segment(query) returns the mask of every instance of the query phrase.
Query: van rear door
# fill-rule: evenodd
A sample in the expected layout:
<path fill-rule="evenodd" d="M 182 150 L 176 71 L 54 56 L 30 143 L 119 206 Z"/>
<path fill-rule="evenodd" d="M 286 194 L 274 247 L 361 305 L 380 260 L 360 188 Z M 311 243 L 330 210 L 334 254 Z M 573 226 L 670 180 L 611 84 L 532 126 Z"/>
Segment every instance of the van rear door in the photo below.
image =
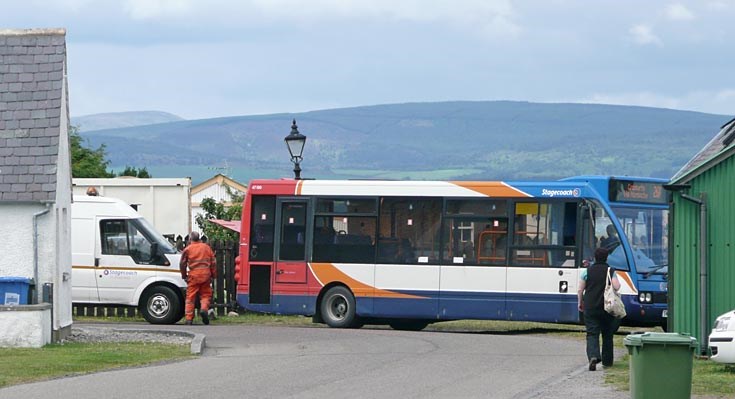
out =
<path fill-rule="evenodd" d="M 97 289 L 95 259 L 95 242 L 98 241 L 91 238 L 96 237 L 95 228 L 95 220 L 93 217 L 85 218 L 72 218 L 72 279 L 73 283 L 72 288 L 72 302 L 98 302 L 99 298 Z"/>

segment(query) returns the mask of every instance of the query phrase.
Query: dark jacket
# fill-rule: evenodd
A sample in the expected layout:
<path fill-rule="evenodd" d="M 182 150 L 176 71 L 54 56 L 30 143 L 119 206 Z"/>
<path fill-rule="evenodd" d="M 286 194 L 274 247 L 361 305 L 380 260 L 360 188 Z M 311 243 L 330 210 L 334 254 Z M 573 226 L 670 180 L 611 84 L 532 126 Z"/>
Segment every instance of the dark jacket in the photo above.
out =
<path fill-rule="evenodd" d="M 585 310 L 604 310 L 604 292 L 606 284 L 606 273 L 609 267 L 608 263 L 602 262 L 591 265 L 587 270 L 587 278 L 585 284 L 585 289 L 583 298 Z M 610 269 L 610 275 L 614 276 L 614 269 Z"/>

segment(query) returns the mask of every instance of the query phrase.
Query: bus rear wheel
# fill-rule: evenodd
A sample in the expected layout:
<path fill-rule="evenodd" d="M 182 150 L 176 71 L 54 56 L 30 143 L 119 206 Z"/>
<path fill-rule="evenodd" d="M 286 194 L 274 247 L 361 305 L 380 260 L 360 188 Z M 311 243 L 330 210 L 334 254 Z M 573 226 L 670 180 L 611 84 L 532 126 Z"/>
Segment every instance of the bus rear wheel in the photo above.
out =
<path fill-rule="evenodd" d="M 355 312 L 355 300 L 353 295 L 346 287 L 340 286 L 336 286 L 329 289 L 324 296 L 321 302 L 320 309 L 322 319 L 329 327 L 338 328 L 349 328 L 358 324 Z"/>

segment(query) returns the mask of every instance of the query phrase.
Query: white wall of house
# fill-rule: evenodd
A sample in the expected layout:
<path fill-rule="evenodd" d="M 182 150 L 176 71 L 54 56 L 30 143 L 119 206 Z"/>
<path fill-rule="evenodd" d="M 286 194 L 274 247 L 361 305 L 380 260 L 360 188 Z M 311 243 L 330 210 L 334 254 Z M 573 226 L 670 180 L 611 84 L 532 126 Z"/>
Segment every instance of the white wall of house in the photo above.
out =
<path fill-rule="evenodd" d="M 3 230 L 3 248 L 14 249 L 3 251 L 3 260 L 0 264 L 0 276 L 34 278 L 33 263 L 33 214 L 45 210 L 45 205 L 38 203 L 7 203 L 0 205 L 0 224 Z M 39 240 L 39 249 L 45 252 L 53 249 L 52 243 L 47 240 Z M 39 232 L 44 231 L 50 227 L 51 220 L 41 217 L 39 221 Z"/>
<path fill-rule="evenodd" d="M 56 237 L 53 264 L 47 266 L 53 273 L 50 279 L 54 284 L 53 313 L 53 330 L 60 331 L 69 328 L 58 337 L 63 339 L 70 332 L 72 321 L 72 298 L 71 275 L 72 271 L 71 254 L 71 209 L 72 193 L 71 160 L 68 128 L 68 117 L 67 96 L 63 95 L 61 102 L 61 115 L 56 182 L 55 215 Z M 67 81 L 65 76 L 64 81 L 65 93 Z"/>
<path fill-rule="evenodd" d="M 211 198 L 218 202 L 223 202 L 227 203 L 232 200 L 231 196 L 227 193 L 227 189 L 225 184 L 216 183 L 191 195 L 191 215 L 192 231 L 196 231 L 201 233 L 201 230 L 196 222 L 196 215 L 204 215 L 204 212 L 200 205 L 205 198 Z M 239 193 L 239 190 L 231 188 L 232 193 Z"/>
<path fill-rule="evenodd" d="M 51 308 L 47 305 L 37 305 L 18 307 L 0 312 L 0 331 L 0 347 L 32 347 L 37 348 L 47 344 L 51 341 L 51 329 L 47 327 L 51 325 Z M 34 308 L 34 311 L 15 311 L 16 308 Z"/>
<path fill-rule="evenodd" d="M 35 278 L 34 263 L 34 214 L 41 213 L 48 209 L 48 213 L 36 217 L 38 234 L 37 241 L 38 267 L 36 298 L 40 297 L 42 284 L 55 281 L 57 261 L 57 221 L 52 203 L 48 208 L 42 203 L 12 203 L 0 205 L 0 225 L 5 233 L 4 245 L 14 250 L 3 252 L 4 261 L 0 263 L 0 276 Z M 63 294 L 61 298 L 57 297 L 54 302 L 54 312 L 68 308 L 68 317 L 54 323 L 58 327 L 51 326 L 51 310 L 13 311 L 0 312 L 0 346 L 26 346 L 39 347 L 51 342 L 51 328 L 58 330 L 60 324 L 71 325 L 71 299 L 70 294 L 66 299 L 68 306 L 63 305 Z M 29 297 L 28 303 L 39 302 Z M 66 250 L 70 256 L 71 248 L 67 246 Z"/>

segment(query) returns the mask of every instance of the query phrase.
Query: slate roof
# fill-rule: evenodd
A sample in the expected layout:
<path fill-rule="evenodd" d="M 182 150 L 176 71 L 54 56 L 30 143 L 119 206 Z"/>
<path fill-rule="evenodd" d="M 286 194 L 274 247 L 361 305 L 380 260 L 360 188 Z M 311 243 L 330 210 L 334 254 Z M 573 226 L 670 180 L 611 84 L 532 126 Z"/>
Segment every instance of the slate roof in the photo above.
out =
<path fill-rule="evenodd" d="M 64 29 L 37 29 L 15 30 L 0 29 L 0 201 L 51 201 L 55 199 L 61 112 L 68 113 L 61 109 L 62 95 L 67 96 L 64 79 L 66 50 Z"/>
<path fill-rule="evenodd" d="M 704 172 L 735 153 L 735 119 L 729 120 L 729 122 L 722 126 L 720 132 L 671 178 L 671 184 L 682 184 L 691 180 L 695 177 Z"/>

